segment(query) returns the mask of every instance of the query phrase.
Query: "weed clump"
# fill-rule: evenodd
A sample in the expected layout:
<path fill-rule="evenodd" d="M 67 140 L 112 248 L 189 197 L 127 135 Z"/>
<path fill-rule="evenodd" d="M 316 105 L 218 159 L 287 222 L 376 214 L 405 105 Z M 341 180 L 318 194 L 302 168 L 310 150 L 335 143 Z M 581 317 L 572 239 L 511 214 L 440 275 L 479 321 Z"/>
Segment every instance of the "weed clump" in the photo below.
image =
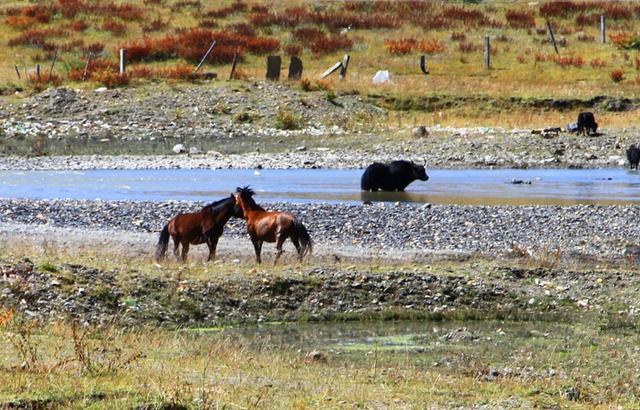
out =
<path fill-rule="evenodd" d="M 283 130 L 296 130 L 302 128 L 302 122 L 300 117 L 292 112 L 288 110 L 284 109 L 280 109 L 276 117 L 275 128 Z"/>

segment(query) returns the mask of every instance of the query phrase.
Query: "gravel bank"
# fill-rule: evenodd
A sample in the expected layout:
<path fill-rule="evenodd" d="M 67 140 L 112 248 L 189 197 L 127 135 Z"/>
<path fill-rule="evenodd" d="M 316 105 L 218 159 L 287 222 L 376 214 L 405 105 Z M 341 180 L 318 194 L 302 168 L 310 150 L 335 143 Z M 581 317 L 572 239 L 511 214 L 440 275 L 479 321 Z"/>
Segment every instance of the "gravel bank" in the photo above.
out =
<path fill-rule="evenodd" d="M 357 205 L 335 204 L 297 204 L 277 203 L 269 204 L 269 208 L 292 212 L 300 218 L 308 228 L 316 243 L 339 251 L 341 247 L 362 248 L 374 253 L 392 250 L 424 252 L 445 252 L 491 256 L 509 255 L 513 252 L 536 255 L 556 251 L 564 257 L 598 259 L 620 259 L 636 253 L 640 226 L 628 222 L 640 219 L 640 207 L 634 206 L 476 206 L 391 204 Z M 132 232 L 158 232 L 175 213 L 198 210 L 204 204 L 196 202 L 148 202 L 45 200 L 0 200 L 0 222 L 91 229 L 109 229 Z M 231 219 L 225 231 L 225 237 L 246 238 L 244 221 Z"/>
<path fill-rule="evenodd" d="M 96 92 L 88 90 L 52 89 L 18 102 L 0 101 L 0 169 L 191 168 L 290 168 L 320 167 L 325 168 L 361 168 L 374 161 L 386 161 L 403 158 L 425 161 L 429 167 L 446 168 L 490 167 L 616 167 L 625 165 L 624 151 L 632 143 L 637 143 L 638 128 L 610 129 L 601 125 L 602 136 L 584 137 L 566 133 L 542 135 L 532 134 L 532 130 L 477 127 L 462 128 L 431 126 L 419 137 L 413 136 L 414 125 L 395 125 L 386 111 L 359 95 L 343 94 L 330 101 L 323 92 L 302 92 L 283 85 L 263 83 L 245 85 L 183 86 L 172 89 L 131 89 Z M 299 119 L 299 129 L 290 130 L 277 129 L 276 118 L 283 109 Z M 172 147 L 178 143 L 201 154 L 191 155 L 172 155 Z M 78 154 L 143 154 L 138 156 L 115 155 L 110 157 Z M 54 156 L 68 153 L 75 156 Z"/>

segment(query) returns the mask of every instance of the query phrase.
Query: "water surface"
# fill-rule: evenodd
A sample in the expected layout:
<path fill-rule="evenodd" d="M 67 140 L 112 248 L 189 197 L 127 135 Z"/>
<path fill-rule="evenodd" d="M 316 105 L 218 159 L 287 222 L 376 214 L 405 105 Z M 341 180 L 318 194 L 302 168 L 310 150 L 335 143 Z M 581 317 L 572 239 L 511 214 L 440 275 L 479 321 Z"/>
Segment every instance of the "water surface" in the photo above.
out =
<path fill-rule="evenodd" d="M 640 204 L 640 174 L 624 169 L 598 169 L 578 170 L 556 169 L 507 169 L 429 170 L 429 182 L 415 181 L 403 192 L 371 193 L 361 192 L 359 187 L 362 170 L 304 169 L 284 170 L 99 170 L 77 171 L 0 171 L 0 197 L 9 198 L 42 199 L 165 200 L 196 200 L 209 201 L 229 194 L 238 186 L 249 185 L 255 189 L 261 202 L 285 201 L 290 202 L 323 202 L 400 201 L 441 204 L 492 205 L 502 204 L 519 205 L 535 204 L 558 205 L 587 204 Z M 511 184 L 511 180 L 521 180 L 523 184 Z"/>

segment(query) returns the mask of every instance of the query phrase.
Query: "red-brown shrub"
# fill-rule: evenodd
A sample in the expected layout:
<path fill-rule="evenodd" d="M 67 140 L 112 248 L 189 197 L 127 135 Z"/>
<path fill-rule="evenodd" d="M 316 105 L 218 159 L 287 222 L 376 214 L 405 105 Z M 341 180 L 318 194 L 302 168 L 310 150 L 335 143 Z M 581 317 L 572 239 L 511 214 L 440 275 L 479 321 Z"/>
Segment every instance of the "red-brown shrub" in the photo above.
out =
<path fill-rule="evenodd" d="M 413 51 L 418 41 L 414 38 L 402 38 L 404 39 L 392 40 L 386 39 L 384 42 L 384 46 L 390 54 L 397 55 L 404 55 L 409 53 Z"/>
<path fill-rule="evenodd" d="M 293 38 L 298 41 L 306 45 L 314 42 L 321 38 L 325 38 L 325 33 L 320 29 L 308 27 L 309 28 L 303 28 L 295 29 L 292 33 Z"/>
<path fill-rule="evenodd" d="M 56 87 L 62 85 L 62 78 L 55 74 L 45 73 L 47 74 L 42 73 L 39 78 L 36 74 L 29 74 L 28 77 L 30 86 L 36 91 L 39 92 L 45 89 L 50 86 Z"/>
<path fill-rule="evenodd" d="M 5 24 L 17 28 L 23 29 L 32 25 L 35 24 L 35 20 L 33 18 L 21 15 L 8 15 L 5 20 Z"/>
<path fill-rule="evenodd" d="M 285 45 L 284 51 L 286 55 L 291 56 L 301 56 L 303 47 L 299 44 L 290 44 L 286 46 Z"/>
<path fill-rule="evenodd" d="M 19 35 L 9 40 L 7 44 L 11 47 L 20 46 L 32 46 L 47 51 L 52 51 L 56 48 L 55 44 L 51 43 L 46 40 L 55 37 L 64 37 L 68 35 L 66 31 L 60 28 L 55 29 L 49 28 L 51 29 L 32 29 L 24 31 Z"/>
<path fill-rule="evenodd" d="M 431 39 L 429 40 L 424 40 L 419 42 L 416 46 L 416 48 L 419 52 L 427 54 L 433 54 L 443 52 L 445 48 L 444 44 L 439 41 L 435 39 Z"/>
<path fill-rule="evenodd" d="M 101 30 L 105 31 L 109 31 L 115 36 L 119 36 L 123 35 L 126 31 L 126 25 L 115 21 L 113 20 L 107 20 L 102 24 L 101 29 Z"/>
<path fill-rule="evenodd" d="M 105 86 L 110 88 L 127 85 L 129 82 L 129 75 L 125 73 L 121 75 L 118 70 L 108 67 L 110 68 L 103 68 L 92 71 L 91 75 L 91 79 Z"/>
<path fill-rule="evenodd" d="M 556 64 L 557 64 L 563 68 L 571 67 L 575 67 L 579 68 L 584 65 L 584 61 L 582 57 L 573 55 L 567 56 L 555 56 L 554 60 Z"/>
<path fill-rule="evenodd" d="M 68 25 L 71 30 L 78 32 L 82 32 L 88 29 L 89 25 L 83 20 L 75 20 L 71 22 Z"/>
<path fill-rule="evenodd" d="M 519 29 L 523 29 L 535 27 L 535 17 L 533 12 L 524 10 L 520 11 L 516 10 L 507 10 L 505 14 L 506 19 L 510 27 Z"/>
<path fill-rule="evenodd" d="M 32 5 L 30 6 L 25 6 L 22 10 L 22 14 L 25 16 L 30 17 L 34 19 L 40 23 L 48 23 L 52 16 L 52 8 L 48 6 L 42 5 Z"/>
<path fill-rule="evenodd" d="M 600 19 L 600 15 L 596 13 L 586 14 L 582 14 L 582 13 L 578 15 L 577 15 L 575 19 L 575 24 L 578 26 L 595 26 Z"/>
<path fill-rule="evenodd" d="M 162 75 L 169 78 L 177 80 L 193 80 L 199 77 L 194 71 L 194 67 L 184 64 L 177 64 L 177 65 L 163 69 L 162 71 Z"/>
<path fill-rule="evenodd" d="M 523 55 L 518 55 L 517 57 L 517 61 L 522 64 L 526 63 L 526 57 Z"/>
<path fill-rule="evenodd" d="M 330 35 L 325 37 L 317 39 L 310 47 L 311 51 L 316 54 L 319 55 L 329 54 L 341 50 L 349 50 L 353 46 L 353 42 L 348 38 L 337 35 Z"/>
<path fill-rule="evenodd" d="M 129 61 L 158 60 L 163 60 L 180 57 L 192 62 L 198 62 L 215 39 L 217 44 L 207 60 L 211 63 L 227 63 L 231 62 L 236 51 L 243 57 L 245 52 L 249 51 L 254 54 L 261 54 L 273 52 L 279 49 L 279 43 L 276 39 L 261 37 L 244 36 L 239 34 L 224 31 L 214 32 L 202 29 L 184 29 L 173 35 L 157 38 L 146 38 L 121 45 L 122 48 L 126 48 Z"/>
<path fill-rule="evenodd" d="M 146 66 L 142 65 L 135 65 L 127 69 L 127 71 L 129 74 L 130 78 L 144 78 L 148 79 L 150 78 L 154 78 L 158 76 L 156 72 L 152 69 Z"/>
<path fill-rule="evenodd" d="M 595 69 L 596 68 L 600 68 L 606 65 L 605 61 L 599 58 L 595 58 L 590 61 L 590 66 Z"/>
<path fill-rule="evenodd" d="M 256 13 L 266 13 L 269 11 L 269 7 L 262 5 L 257 4 L 251 6 L 251 12 Z"/>
<path fill-rule="evenodd" d="M 144 10 L 134 5 L 125 3 L 124 4 L 109 6 L 113 11 L 113 15 L 114 15 L 125 21 L 140 21 L 144 19 Z"/>
<path fill-rule="evenodd" d="M 466 40 L 466 34 L 463 32 L 452 32 L 450 38 L 453 41 L 462 41 Z"/>
<path fill-rule="evenodd" d="M 204 13 L 204 16 L 208 17 L 223 18 L 227 17 L 228 15 L 233 14 L 239 12 L 243 12 L 247 9 L 247 5 L 240 1 L 236 1 L 230 6 L 219 9 L 214 10 L 210 10 Z"/>
<path fill-rule="evenodd" d="M 623 70 L 619 69 L 614 69 L 616 70 L 611 71 L 610 76 L 613 82 L 618 83 L 624 80 L 624 74 Z"/>
<path fill-rule="evenodd" d="M 237 23 L 226 27 L 225 29 L 232 32 L 248 37 L 251 37 L 256 35 L 255 30 L 249 24 L 245 23 Z"/>
<path fill-rule="evenodd" d="M 546 17 L 567 17 L 567 16 L 587 9 L 586 5 L 580 3 L 567 0 L 557 0 L 555 1 L 550 1 L 546 2 L 539 7 L 539 12 L 541 16 Z"/>
<path fill-rule="evenodd" d="M 83 49 L 84 53 L 88 55 L 89 54 L 96 56 L 100 54 L 104 51 L 105 45 L 99 42 L 95 42 L 90 44 Z"/>

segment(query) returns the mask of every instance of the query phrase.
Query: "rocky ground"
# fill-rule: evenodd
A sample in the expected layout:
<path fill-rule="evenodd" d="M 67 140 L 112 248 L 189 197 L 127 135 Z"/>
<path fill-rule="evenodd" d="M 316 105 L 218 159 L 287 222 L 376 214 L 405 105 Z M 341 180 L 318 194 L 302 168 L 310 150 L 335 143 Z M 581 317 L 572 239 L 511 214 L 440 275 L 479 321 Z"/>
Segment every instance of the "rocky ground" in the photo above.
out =
<path fill-rule="evenodd" d="M 433 126 L 414 134 L 415 124 L 397 124 L 378 100 L 355 94 L 336 94 L 324 91 L 305 92 L 282 85 L 266 83 L 245 83 L 114 90 L 76 90 L 64 88 L 50 89 L 27 99 L 0 97 L 0 169 L 175 168 L 283 168 L 296 167 L 364 168 L 369 162 L 405 158 L 426 161 L 428 166 L 441 168 L 470 167 L 608 167 L 625 165 L 624 152 L 629 143 L 638 142 L 636 128 L 612 129 L 601 127 L 602 135 L 586 138 L 567 133 L 553 134 L 532 134 L 532 130 L 475 127 L 463 128 Z M 286 129 L 278 122 L 284 113 L 289 114 L 295 129 Z M 193 154 L 174 155 L 172 148 L 180 143 Z M 116 156 L 92 156 L 96 154 L 107 154 Z"/>
<path fill-rule="evenodd" d="M 352 265 L 340 262 L 294 266 L 275 274 L 232 261 L 211 264 L 205 276 L 194 276 L 187 271 L 164 272 L 150 264 L 102 269 L 76 264 L 37 264 L 28 259 L 0 259 L 0 305 L 17 310 L 30 317 L 54 321 L 71 317 L 91 323 L 117 323 L 129 325 L 158 324 L 169 326 L 213 326 L 225 323 L 246 323 L 266 321 L 383 318 L 527 318 L 566 319 L 576 315 L 584 318 L 594 314 L 602 319 L 610 315 L 617 321 L 635 320 L 639 307 L 635 293 L 640 283 L 637 276 L 623 270 L 568 270 L 538 267 L 508 267 L 472 261 L 455 269 L 424 264 L 381 271 L 368 265 Z M 66 235 L 49 238 L 48 252 L 59 246 L 85 246 L 89 243 L 99 241 L 112 252 L 135 256 L 140 238 L 130 238 L 124 247 L 112 233 L 99 232 L 89 240 L 77 230 Z M 32 241 L 43 240 L 41 228 L 35 227 L 30 233 Z M 7 238 L 6 231 L 1 234 L 4 242 Z M 224 246 L 231 250 L 230 242 Z"/>
<path fill-rule="evenodd" d="M 341 247 L 357 247 L 373 252 L 413 251 L 417 255 L 421 253 L 446 252 L 464 255 L 502 256 L 515 253 L 532 256 L 549 253 L 568 258 L 599 260 L 624 260 L 637 254 L 640 226 L 628 222 L 640 218 L 640 208 L 635 206 L 480 206 L 393 204 L 378 203 L 370 205 L 277 203 L 268 205 L 272 209 L 292 212 L 303 221 L 317 244 L 333 248 L 339 254 Z M 134 232 L 158 232 L 170 218 L 180 212 L 198 210 L 204 203 L 167 201 L 162 202 L 64 200 L 0 200 L 0 222 L 49 227 L 67 227 L 93 230 L 100 229 Z M 226 228 L 225 237 L 246 238 L 244 220 L 231 219 Z"/>

